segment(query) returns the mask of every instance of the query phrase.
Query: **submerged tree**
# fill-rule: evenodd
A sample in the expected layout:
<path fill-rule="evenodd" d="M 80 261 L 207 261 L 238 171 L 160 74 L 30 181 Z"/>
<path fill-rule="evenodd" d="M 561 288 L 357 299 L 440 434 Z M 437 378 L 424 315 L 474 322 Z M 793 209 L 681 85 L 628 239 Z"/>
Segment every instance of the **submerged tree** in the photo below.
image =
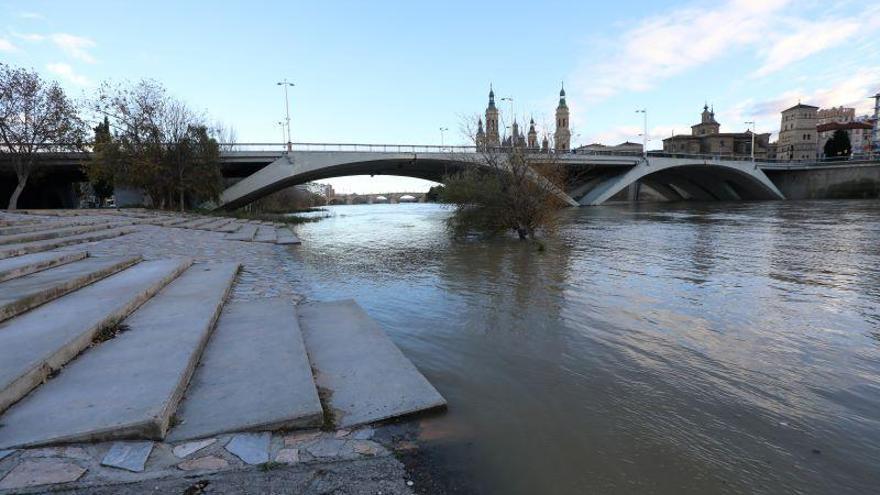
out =
<path fill-rule="evenodd" d="M 91 177 L 112 177 L 113 184 L 143 189 L 157 207 L 184 209 L 188 201 L 197 202 L 216 199 L 221 191 L 222 181 L 219 166 L 219 144 L 206 124 L 204 115 L 191 110 L 182 102 L 170 96 L 161 84 L 150 80 L 144 80 L 134 84 L 114 85 L 105 84 L 101 87 L 94 102 L 94 109 L 107 117 L 114 131 L 109 144 L 103 144 L 103 152 L 97 152 L 89 167 Z"/>
<path fill-rule="evenodd" d="M 19 198 L 29 179 L 41 164 L 40 153 L 51 151 L 71 151 L 81 148 L 84 131 L 83 124 L 77 114 L 77 107 L 56 82 L 46 82 L 34 71 L 0 64 L 0 156 L 10 161 L 17 177 L 17 184 L 9 200 L 8 209 L 16 209 Z"/>
<path fill-rule="evenodd" d="M 555 228 L 559 211 L 565 204 L 563 191 L 565 179 L 564 169 L 558 163 L 554 154 L 519 145 L 501 147 L 478 146 L 478 157 L 458 172 L 444 177 L 443 201 L 455 205 L 455 210 L 450 219 L 450 226 L 458 233 L 477 231 L 490 234 L 512 231 L 522 240 L 535 238 L 537 231 L 548 231 Z"/>

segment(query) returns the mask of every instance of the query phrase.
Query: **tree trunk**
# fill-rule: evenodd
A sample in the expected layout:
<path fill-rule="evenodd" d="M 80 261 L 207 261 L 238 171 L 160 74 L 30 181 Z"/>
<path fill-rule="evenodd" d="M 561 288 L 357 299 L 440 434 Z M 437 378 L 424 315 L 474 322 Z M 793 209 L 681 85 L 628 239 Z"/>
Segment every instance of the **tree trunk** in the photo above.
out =
<path fill-rule="evenodd" d="M 16 210 L 18 200 L 26 184 L 28 178 L 27 174 L 23 176 L 19 176 L 17 185 L 15 189 L 10 197 L 8 205 L 8 210 Z"/>

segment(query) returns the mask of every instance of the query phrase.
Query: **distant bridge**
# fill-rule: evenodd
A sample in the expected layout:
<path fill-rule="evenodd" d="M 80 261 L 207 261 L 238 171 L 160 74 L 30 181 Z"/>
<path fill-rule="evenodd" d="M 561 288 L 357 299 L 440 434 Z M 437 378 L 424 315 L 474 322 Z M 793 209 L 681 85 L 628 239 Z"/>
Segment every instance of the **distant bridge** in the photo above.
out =
<path fill-rule="evenodd" d="M 538 163 L 545 160 L 565 166 L 569 182 L 557 193 L 569 206 L 598 205 L 645 185 L 666 200 L 762 200 L 785 199 L 785 195 L 768 175 L 776 175 L 782 171 L 802 171 L 859 166 L 878 168 L 878 162 L 852 163 L 754 161 L 726 156 L 672 154 L 653 151 L 647 154 L 620 152 L 535 153 L 533 159 Z M 235 209 L 273 192 L 298 184 L 351 175 L 390 175 L 412 177 L 441 183 L 445 176 L 480 163 L 484 156 L 473 147 L 403 145 L 295 143 L 288 152 L 286 145 L 267 143 L 224 145 L 220 166 L 225 178 L 243 178 L 223 191 L 218 208 Z M 89 157 L 89 153 L 46 153 L 44 174 L 62 180 L 84 180 L 81 166 Z M 4 167 L 0 160 L 0 176 Z"/>
<path fill-rule="evenodd" d="M 335 194 L 330 198 L 328 198 L 328 204 L 336 205 L 343 204 L 347 205 L 360 204 L 389 203 L 391 204 L 411 202 L 412 203 L 424 203 L 427 199 L 427 193 L 423 192 L 390 192 L 392 193 L 368 194 L 358 194 L 354 193 L 346 194 Z"/>

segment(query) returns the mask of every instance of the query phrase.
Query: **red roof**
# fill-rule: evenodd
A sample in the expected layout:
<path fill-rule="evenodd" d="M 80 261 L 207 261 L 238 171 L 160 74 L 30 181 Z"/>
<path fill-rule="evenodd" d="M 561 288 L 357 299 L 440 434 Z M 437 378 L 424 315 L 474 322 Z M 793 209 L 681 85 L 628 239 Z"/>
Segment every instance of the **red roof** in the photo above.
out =
<path fill-rule="evenodd" d="M 833 122 L 825 124 L 817 125 L 817 132 L 824 132 L 836 130 L 841 130 L 864 129 L 868 130 L 873 129 L 873 125 L 863 122 L 850 122 L 846 123 Z"/>

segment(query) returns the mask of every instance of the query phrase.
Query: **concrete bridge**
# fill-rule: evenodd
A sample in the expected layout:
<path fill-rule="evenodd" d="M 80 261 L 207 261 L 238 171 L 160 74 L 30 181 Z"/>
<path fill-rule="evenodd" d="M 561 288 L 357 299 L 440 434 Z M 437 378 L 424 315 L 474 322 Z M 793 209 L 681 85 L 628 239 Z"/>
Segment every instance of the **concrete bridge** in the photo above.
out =
<path fill-rule="evenodd" d="M 600 205 L 636 184 L 643 184 L 668 200 L 696 199 L 701 200 L 738 200 L 785 199 L 783 195 L 764 172 L 763 168 L 772 164 L 745 160 L 733 160 L 716 157 L 650 154 L 646 157 L 640 154 L 568 153 L 551 155 L 536 153 L 533 157 L 537 164 L 544 160 L 562 164 L 568 170 L 569 182 L 559 194 L 568 205 Z M 398 147 L 394 145 L 342 145 L 332 150 L 299 149 L 278 153 L 274 161 L 228 188 L 222 193 L 219 208 L 235 209 L 273 192 L 294 185 L 336 177 L 355 175 L 394 175 L 418 178 L 439 182 L 448 174 L 479 165 L 484 159 L 484 155 L 471 147 Z"/>
<path fill-rule="evenodd" d="M 545 159 L 566 167 L 568 182 L 556 194 L 570 206 L 599 205 L 610 200 L 638 198 L 640 191 L 650 190 L 652 196 L 668 200 L 761 200 L 827 197 L 880 197 L 880 165 L 879 161 L 809 162 L 755 161 L 721 156 L 670 154 L 650 151 L 646 156 L 637 153 L 581 152 L 549 154 L 536 153 L 533 158 L 538 163 Z M 396 175 L 442 182 L 444 176 L 469 167 L 478 166 L 485 157 L 473 147 L 297 143 L 288 152 L 283 144 L 230 144 L 221 154 L 221 171 L 228 181 L 239 180 L 223 191 L 218 209 L 235 209 L 273 192 L 291 186 L 330 178 L 355 175 Z M 88 153 L 47 153 L 42 175 L 68 185 L 83 180 L 82 165 L 89 157 Z M 10 172 L 0 158 L 0 183 L 10 182 Z"/>

